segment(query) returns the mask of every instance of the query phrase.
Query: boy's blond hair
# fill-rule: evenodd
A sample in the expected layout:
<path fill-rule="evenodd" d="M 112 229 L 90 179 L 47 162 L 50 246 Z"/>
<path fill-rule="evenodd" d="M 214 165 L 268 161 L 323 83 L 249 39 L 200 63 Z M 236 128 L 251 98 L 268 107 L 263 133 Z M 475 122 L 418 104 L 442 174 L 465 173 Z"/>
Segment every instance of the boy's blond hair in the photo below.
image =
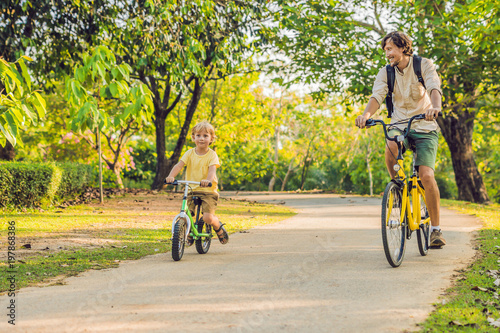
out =
<path fill-rule="evenodd" d="M 191 134 L 193 138 L 197 132 L 206 132 L 211 135 L 212 139 L 212 143 L 216 138 L 215 131 L 214 127 L 207 121 L 203 121 L 198 123 L 192 128 L 192 132 Z"/>

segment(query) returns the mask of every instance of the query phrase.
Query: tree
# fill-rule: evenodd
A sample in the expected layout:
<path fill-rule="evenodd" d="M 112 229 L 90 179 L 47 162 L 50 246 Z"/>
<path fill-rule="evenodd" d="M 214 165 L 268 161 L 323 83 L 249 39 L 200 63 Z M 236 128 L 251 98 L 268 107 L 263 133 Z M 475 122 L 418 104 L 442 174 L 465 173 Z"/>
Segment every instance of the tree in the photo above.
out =
<path fill-rule="evenodd" d="M 101 133 L 105 128 L 122 127 L 121 133 L 116 148 L 110 147 L 114 154 L 114 159 L 106 161 L 115 173 L 120 184 L 121 182 L 117 161 L 122 151 L 124 140 L 134 121 L 142 115 L 147 118 L 148 112 L 152 112 L 153 108 L 149 90 L 144 84 L 134 85 L 130 78 L 131 67 L 124 63 L 117 65 L 114 55 L 104 46 L 95 47 L 92 55 L 84 56 L 84 64 L 75 68 L 74 77 L 66 81 L 66 89 L 68 100 L 76 111 L 72 118 L 72 130 L 89 130 L 95 133 L 97 146 L 99 154 L 100 186 L 101 192 L 101 204 L 103 200 L 102 193 Z M 123 111 L 111 114 L 105 104 L 106 100 L 117 101 L 119 106 L 123 105 Z"/>
<path fill-rule="evenodd" d="M 266 175 L 271 167 L 268 157 L 269 151 L 266 141 L 268 136 L 272 129 L 268 119 L 271 100 L 262 95 L 262 88 L 257 85 L 258 73 L 242 75 L 234 75 L 222 80 L 212 80 L 207 83 L 199 103 L 198 111 L 194 117 L 195 122 L 208 119 L 215 126 L 217 138 L 212 147 L 216 151 L 221 161 L 221 166 L 218 171 L 219 185 L 224 188 L 243 189 L 256 189 L 255 184 Z M 192 146 L 192 142 L 187 145 Z"/>
<path fill-rule="evenodd" d="M 45 101 L 38 92 L 34 88 L 24 60 L 32 61 L 29 57 L 23 56 L 14 63 L 10 63 L 0 58 L 0 145 L 5 147 L 7 141 L 14 147 L 19 141 L 19 130 L 31 125 L 36 125 L 40 119 L 45 115 Z"/>
<path fill-rule="evenodd" d="M 0 56 L 6 60 L 12 62 L 24 55 L 28 55 L 37 60 L 29 64 L 30 73 L 34 82 L 45 92 L 53 90 L 57 80 L 63 81 L 66 75 L 70 75 L 75 65 L 81 63 L 81 56 L 93 46 L 97 45 L 102 37 L 103 27 L 114 19 L 123 8 L 119 3 L 102 0 L 28 0 L 24 1 L 14 0 L 8 0 L 0 2 Z M 0 156 L 4 149 L 0 146 Z M 8 154 L 13 155 L 13 147 Z"/>
<path fill-rule="evenodd" d="M 416 48 L 420 55 L 433 59 L 438 66 L 443 85 L 445 117 L 438 121 L 451 151 L 457 185 L 459 189 L 459 199 L 480 202 L 488 201 L 483 181 L 477 169 L 472 150 L 472 133 L 475 116 L 475 102 L 487 93 L 498 93 L 499 71 L 498 40 L 499 25 L 495 19 L 499 14 L 500 3 L 479 0 L 469 1 L 437 1 L 417 0 L 409 2 L 366 1 L 362 0 L 329 2 L 305 1 L 287 1 L 277 0 L 275 6 L 274 17 L 279 26 L 266 28 L 266 33 L 272 44 L 291 60 L 288 71 L 296 75 L 295 82 L 319 83 L 315 96 L 320 98 L 329 93 L 341 94 L 344 98 L 346 109 L 351 109 L 353 102 L 366 100 L 377 72 L 386 63 L 378 43 L 386 33 L 393 30 L 402 29 L 415 37 Z"/>
<path fill-rule="evenodd" d="M 419 43 L 419 52 L 428 53 L 434 58 L 439 66 L 439 73 L 443 79 L 444 109 L 446 116 L 437 120 L 450 149 L 458 191 L 458 199 L 482 203 L 490 201 L 481 175 L 476 164 L 473 149 L 473 131 L 478 109 L 476 103 L 489 93 L 497 95 L 500 91 L 498 84 L 500 77 L 498 70 L 500 63 L 500 44 L 497 40 L 500 36 L 500 25 L 497 19 L 500 14 L 500 3 L 496 2 L 489 3 L 481 0 L 452 2 L 442 1 L 436 3 L 424 0 L 417 1 L 412 5 L 404 6 L 401 10 L 402 15 L 408 13 L 409 20 L 404 26 L 416 36 L 417 40 L 428 40 L 431 36 L 432 43 Z"/>
<path fill-rule="evenodd" d="M 119 57 L 132 66 L 135 77 L 147 85 L 153 94 L 154 118 L 156 133 L 157 164 L 155 177 L 152 188 L 161 187 L 164 179 L 172 166 L 178 162 L 187 137 L 189 128 L 206 83 L 212 79 L 225 77 L 235 72 L 240 64 L 245 61 L 253 49 L 253 43 L 248 37 L 262 16 L 262 4 L 266 1 L 258 0 L 253 2 L 235 1 L 212 1 L 208 0 L 182 1 L 171 0 L 162 2 L 150 0 L 142 2 L 130 2 L 125 6 L 127 15 L 125 26 L 115 25 L 110 33 L 111 38 L 109 42 L 110 47 L 116 45 L 115 52 Z M 166 159 L 165 134 L 165 120 L 177 106 L 183 96 L 189 100 L 185 107 L 183 122 L 178 130 L 178 138 L 172 153 Z"/>
<path fill-rule="evenodd" d="M 137 1 L 127 0 L 108 1 L 98 0 L 65 1 L 61 0 L 37 0 L 21 5 L 16 2 L 9 3 L 3 12 L 5 24 L 0 23 L 0 41 L 4 40 L 10 52 L 33 52 L 39 61 L 39 66 L 32 68 L 38 80 L 43 81 L 48 88 L 54 79 L 60 79 L 71 72 L 73 65 L 81 63 L 82 54 L 97 45 L 105 45 L 113 51 L 119 61 L 131 64 L 133 77 L 147 84 L 153 95 L 157 153 L 157 173 L 152 187 L 160 187 L 170 167 L 178 161 L 191 122 L 207 79 L 226 77 L 235 72 L 236 68 L 252 54 L 256 40 L 250 38 L 262 17 L 264 0 L 249 2 L 236 0 L 228 1 L 204 0 L 186 1 L 168 0 L 164 1 L 152 0 Z M 170 157 L 166 159 L 165 138 L 165 120 L 177 106 L 183 96 L 190 100 L 186 105 L 183 123 L 178 130 L 178 139 Z"/>

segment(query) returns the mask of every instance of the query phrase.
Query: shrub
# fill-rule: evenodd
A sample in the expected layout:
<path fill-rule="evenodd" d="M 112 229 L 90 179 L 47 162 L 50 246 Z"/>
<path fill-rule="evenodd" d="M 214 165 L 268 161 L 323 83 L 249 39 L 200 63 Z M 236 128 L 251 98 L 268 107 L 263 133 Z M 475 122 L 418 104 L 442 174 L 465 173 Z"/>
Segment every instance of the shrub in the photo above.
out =
<path fill-rule="evenodd" d="M 67 162 L 69 163 L 58 163 L 57 166 L 62 169 L 62 181 L 57 192 L 57 197 L 62 198 L 71 198 L 76 196 L 80 194 L 91 184 L 92 180 L 92 174 L 93 168 L 89 165 Z"/>
<path fill-rule="evenodd" d="M 8 206 L 21 207 L 33 207 L 50 204 L 57 198 L 73 197 L 81 193 L 90 181 L 91 171 L 89 166 L 72 163 L 57 164 L 53 163 L 34 163 L 12 162 L 4 162 L 0 164 L 0 206 L 4 207 Z"/>

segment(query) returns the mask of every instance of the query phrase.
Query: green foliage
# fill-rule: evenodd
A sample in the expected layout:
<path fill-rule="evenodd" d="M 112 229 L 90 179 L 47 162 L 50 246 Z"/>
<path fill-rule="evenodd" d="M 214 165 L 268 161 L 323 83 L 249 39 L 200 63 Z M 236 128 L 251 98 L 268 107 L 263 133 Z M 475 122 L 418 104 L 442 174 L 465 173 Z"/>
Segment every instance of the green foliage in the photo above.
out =
<path fill-rule="evenodd" d="M 144 181 L 149 181 L 149 182 L 153 179 L 156 166 L 155 162 L 156 160 L 156 153 L 154 145 L 150 142 L 146 140 L 139 140 L 134 147 L 131 155 L 133 166 L 134 167 L 124 171 L 124 177 L 137 182 Z"/>
<path fill-rule="evenodd" d="M 420 324 L 421 332 L 498 332 L 498 328 L 493 327 L 487 319 L 492 318 L 499 318 L 500 314 L 498 303 L 498 287 L 495 283 L 497 277 L 493 274 L 498 268 L 498 239 L 500 235 L 500 207 L 494 204 L 486 205 L 478 205 L 467 202 L 443 200 L 443 206 L 480 219 L 484 225 L 484 229 L 480 230 L 476 239 L 478 252 L 477 258 L 457 280 L 449 290 L 443 295 L 444 301 L 438 303 L 433 311 L 424 323 Z M 463 325 L 454 325 L 453 321 L 461 323 Z M 478 289 L 477 287 L 484 288 L 484 291 Z"/>
<path fill-rule="evenodd" d="M 72 130 L 102 129 L 107 126 L 111 127 L 120 125 L 131 116 L 149 118 L 154 108 L 151 99 L 151 93 L 146 85 L 142 84 L 135 85 L 131 84 L 130 73 L 132 69 L 128 64 L 124 63 L 117 65 L 114 54 L 104 46 L 97 46 L 92 54 L 83 56 L 83 65 L 75 68 L 73 78 L 66 81 L 66 90 L 68 102 L 78 111 L 73 115 Z M 110 121 L 110 115 L 102 109 L 102 102 L 106 98 L 120 101 L 124 106 L 123 112 L 114 114 L 112 125 Z"/>
<path fill-rule="evenodd" d="M 500 203 L 500 113 L 497 111 L 500 104 L 500 98 L 494 98 L 488 95 L 479 105 L 478 120 L 475 124 L 474 135 L 474 151 L 477 158 L 479 168 L 483 176 L 490 198 L 495 202 Z"/>
<path fill-rule="evenodd" d="M 285 69 L 292 79 L 282 83 L 288 86 L 294 83 L 312 84 L 313 96 L 324 99 L 330 93 L 345 96 L 344 111 L 351 112 L 356 102 L 365 100 L 369 95 L 376 74 L 386 63 L 379 42 L 388 32 L 399 30 L 406 32 L 414 41 L 414 50 L 419 54 L 434 61 L 442 80 L 445 117 L 437 120 L 452 152 L 459 199 L 487 202 L 488 198 L 474 159 L 470 154 L 472 147 L 472 131 L 477 110 L 477 103 L 486 95 L 499 96 L 500 37 L 500 5 L 498 1 L 488 2 L 482 0 L 454 1 L 417 0 L 413 1 L 370 1 L 364 0 L 319 2 L 314 0 L 296 1 L 275 0 L 268 8 L 276 23 L 262 30 L 272 45 L 288 58 L 290 63 Z M 270 65 L 271 70 L 277 72 L 282 70 L 281 66 Z"/>
<path fill-rule="evenodd" d="M 71 198 L 81 193 L 90 181 L 91 170 L 88 166 L 69 163 L 58 165 L 54 163 L 46 163 L 42 164 L 38 163 L 4 162 L 0 164 L 0 176 L 3 184 L 0 188 L 0 202 L 2 207 L 35 207 L 50 204 L 55 198 Z"/>
<path fill-rule="evenodd" d="M 10 200 L 9 197 L 9 192 L 12 188 L 13 184 L 13 179 L 12 175 L 6 168 L 2 167 L 2 164 L 0 164 L 0 207 L 4 207 L 8 205 Z"/>
<path fill-rule="evenodd" d="M 62 179 L 56 193 L 58 197 L 66 199 L 75 197 L 82 193 L 86 187 L 88 187 L 91 181 L 91 177 L 93 169 L 92 166 L 78 163 L 67 162 L 65 163 L 57 163 L 56 166 L 62 170 Z"/>
<path fill-rule="evenodd" d="M 285 70 L 290 79 L 283 83 L 289 86 L 294 83 L 313 84 L 319 87 L 312 93 L 318 97 L 326 97 L 330 93 L 348 93 L 350 98 L 349 103 L 362 99 L 371 92 L 371 85 L 380 67 L 385 64 L 383 53 L 378 48 L 379 36 L 384 35 L 384 28 L 377 24 L 379 17 L 369 13 L 375 7 L 375 13 L 379 12 L 392 11 L 394 7 L 390 2 L 375 2 L 359 0 L 318 2 L 314 0 L 299 1 L 275 0 L 272 6 L 268 7 L 277 24 L 271 25 L 262 30 L 265 37 L 270 43 L 272 48 L 276 48 L 291 60 L 285 68 L 271 64 L 270 70 L 277 73 Z M 364 20 L 359 14 L 361 8 L 366 16 Z"/>
<path fill-rule="evenodd" d="M 20 130 L 25 128 L 32 124 L 36 125 L 41 117 L 42 119 L 45 114 L 45 101 L 32 85 L 30 75 L 23 60 L 33 61 L 29 57 L 23 56 L 13 63 L 10 63 L 0 58 L 0 145 L 5 146 L 7 140 L 14 146 L 15 146 L 20 136 Z"/>
<path fill-rule="evenodd" d="M 226 148 L 225 157 L 221 162 L 221 167 L 218 172 L 220 180 L 225 189 L 248 190 L 264 190 L 268 185 L 261 186 L 262 182 L 260 180 L 266 176 L 269 171 L 272 164 L 268 157 L 269 152 L 265 146 L 256 141 L 250 141 L 242 145 L 226 143 L 225 148 Z"/>

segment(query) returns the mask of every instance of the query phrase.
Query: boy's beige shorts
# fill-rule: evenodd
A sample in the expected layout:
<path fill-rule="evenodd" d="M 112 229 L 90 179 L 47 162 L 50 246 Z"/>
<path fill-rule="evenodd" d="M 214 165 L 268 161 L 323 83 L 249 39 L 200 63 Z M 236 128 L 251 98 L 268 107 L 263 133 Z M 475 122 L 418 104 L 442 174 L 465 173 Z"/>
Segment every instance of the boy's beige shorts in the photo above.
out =
<path fill-rule="evenodd" d="M 202 191 L 194 191 L 188 195 L 188 206 L 190 211 L 195 213 L 195 206 L 192 200 L 192 196 L 197 196 L 201 198 L 202 202 L 202 212 L 205 213 L 215 214 L 216 209 L 219 197 L 218 193 Z"/>

